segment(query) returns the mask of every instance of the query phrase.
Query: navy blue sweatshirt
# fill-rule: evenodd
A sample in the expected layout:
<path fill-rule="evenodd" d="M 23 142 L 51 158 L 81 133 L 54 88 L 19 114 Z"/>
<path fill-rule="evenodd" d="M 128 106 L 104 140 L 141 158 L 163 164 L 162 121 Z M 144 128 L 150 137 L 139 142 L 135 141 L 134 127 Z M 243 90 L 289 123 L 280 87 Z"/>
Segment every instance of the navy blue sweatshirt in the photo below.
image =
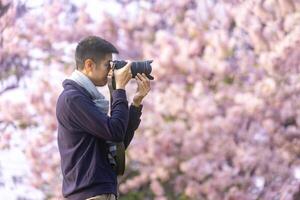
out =
<path fill-rule="evenodd" d="M 110 117 L 100 111 L 92 101 L 92 97 L 85 88 L 82 87 L 72 80 L 68 79 L 63 81 L 64 89 L 57 100 L 56 109 L 56 114 L 58 125 L 58 145 L 61 158 L 61 168 L 63 177 L 62 192 L 64 197 L 71 200 L 82 200 L 93 196 L 110 193 L 117 195 L 117 176 L 110 164 L 108 158 L 108 148 L 105 141 L 124 142 L 126 149 L 133 137 L 134 131 L 139 127 L 142 106 L 136 107 L 132 105 L 128 109 L 128 103 L 125 90 L 121 89 L 113 90 L 112 95 L 111 115 Z"/>

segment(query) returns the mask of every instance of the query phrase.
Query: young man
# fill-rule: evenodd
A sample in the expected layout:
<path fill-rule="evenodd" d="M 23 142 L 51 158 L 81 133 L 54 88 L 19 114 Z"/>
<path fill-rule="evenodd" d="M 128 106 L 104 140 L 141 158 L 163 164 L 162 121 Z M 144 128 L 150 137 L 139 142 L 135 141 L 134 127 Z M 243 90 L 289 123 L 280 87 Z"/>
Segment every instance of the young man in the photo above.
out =
<path fill-rule="evenodd" d="M 63 85 L 64 89 L 57 100 L 56 109 L 56 115 L 58 123 L 58 145 L 61 158 L 61 168 L 63 176 L 63 183 L 62 188 L 63 196 L 71 200 L 84 200 L 117 199 L 117 175 L 112 166 L 114 161 L 111 150 L 111 144 L 114 142 L 123 142 L 126 149 L 134 136 L 134 132 L 139 126 L 142 107 L 142 100 L 147 95 L 150 90 L 150 80 L 143 74 L 138 74 L 136 78 L 137 85 L 137 91 L 129 108 L 125 88 L 127 84 L 132 77 L 130 68 L 131 64 L 130 62 L 122 68 L 112 72 L 111 67 L 112 53 L 118 53 L 117 49 L 109 42 L 96 36 L 91 36 L 84 39 L 78 44 L 75 55 L 76 61 L 76 69 L 69 78 L 63 81 Z M 111 99 L 110 117 L 108 114 L 110 103 L 96 88 L 96 86 L 112 85 L 111 80 L 112 75 L 114 76 L 116 85 L 115 91 L 110 86 Z"/>

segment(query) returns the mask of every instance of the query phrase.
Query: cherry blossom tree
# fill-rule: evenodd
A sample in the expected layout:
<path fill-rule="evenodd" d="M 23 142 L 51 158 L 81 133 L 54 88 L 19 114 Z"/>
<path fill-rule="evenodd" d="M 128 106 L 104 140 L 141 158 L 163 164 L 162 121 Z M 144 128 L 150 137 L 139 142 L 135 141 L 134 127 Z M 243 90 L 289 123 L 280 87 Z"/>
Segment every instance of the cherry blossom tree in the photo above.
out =
<path fill-rule="evenodd" d="M 1 148 L 11 148 L 12 136 L 17 135 L 23 138 L 27 145 L 23 147 L 31 167 L 31 185 L 44 192 L 48 199 L 61 199 L 61 179 L 56 137 L 55 101 L 62 88 L 60 83 L 74 68 L 73 54 L 76 42 L 88 34 L 96 34 L 105 38 L 117 45 L 120 50 L 120 58 L 133 59 L 153 59 L 153 73 L 155 77 L 151 92 L 145 101 L 141 124 L 127 152 L 127 165 L 126 174 L 119 179 L 121 193 L 124 199 L 206 199 L 210 200 L 261 199 L 297 199 L 300 195 L 300 136 L 300 106 L 299 102 L 300 88 L 300 22 L 299 18 L 300 2 L 296 0 L 225 0 L 221 1 L 207 0 L 200 1 L 190 0 L 177 1 L 165 0 L 150 1 L 124 0 L 115 1 L 117 15 L 107 12 L 99 12 L 97 19 L 92 18 L 86 6 L 78 6 L 69 1 L 53 0 L 31 9 L 22 4 L 7 2 L 1 4 L 10 6 L 1 18 L 1 52 L 6 52 L 0 67 L 6 66 L 8 70 L 15 66 L 32 71 L 32 75 L 26 75 L 21 89 L 26 91 L 27 98 L 17 105 L 8 101 L 0 101 L 1 112 L 0 121 L 4 124 L 0 142 Z M 8 58 L 14 54 L 27 61 L 25 66 L 13 63 Z M 24 14 L 20 15 L 21 20 L 15 17 L 17 8 L 23 8 Z M 135 86 L 131 84 L 128 89 L 129 98 L 133 92 Z M 12 19 L 13 25 L 8 23 Z"/>

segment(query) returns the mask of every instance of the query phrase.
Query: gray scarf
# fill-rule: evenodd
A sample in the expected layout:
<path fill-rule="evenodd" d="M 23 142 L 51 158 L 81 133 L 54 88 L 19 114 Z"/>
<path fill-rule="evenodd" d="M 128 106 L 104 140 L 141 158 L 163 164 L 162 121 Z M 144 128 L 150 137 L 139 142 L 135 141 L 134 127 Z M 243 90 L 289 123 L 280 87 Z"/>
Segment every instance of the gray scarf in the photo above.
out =
<path fill-rule="evenodd" d="M 70 79 L 76 82 L 82 87 L 84 88 L 91 94 L 93 101 L 96 105 L 103 113 L 108 114 L 109 108 L 109 100 L 105 99 L 105 96 L 100 93 L 95 86 L 91 80 L 84 74 L 78 70 L 75 70 L 68 79 Z"/>
<path fill-rule="evenodd" d="M 110 114 L 108 113 L 109 109 L 109 104 L 110 106 L 109 100 L 105 99 L 105 96 L 101 94 L 93 83 L 86 75 L 79 71 L 80 70 L 75 69 L 75 70 L 68 79 L 70 79 L 74 81 L 84 88 L 91 94 L 93 101 L 98 108 L 105 114 Z M 110 141 L 106 141 L 109 147 L 109 152 L 108 156 L 110 164 L 115 165 L 116 165 L 116 161 L 115 161 L 114 157 L 116 154 L 116 144 Z"/>

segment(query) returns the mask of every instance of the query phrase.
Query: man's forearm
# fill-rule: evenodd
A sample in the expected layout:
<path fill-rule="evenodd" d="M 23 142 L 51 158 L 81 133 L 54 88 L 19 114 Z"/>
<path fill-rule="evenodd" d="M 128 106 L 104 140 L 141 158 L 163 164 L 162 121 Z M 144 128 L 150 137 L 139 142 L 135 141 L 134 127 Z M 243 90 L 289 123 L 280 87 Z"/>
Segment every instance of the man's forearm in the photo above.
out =
<path fill-rule="evenodd" d="M 124 140 L 124 145 L 126 150 L 130 143 L 133 138 L 135 130 L 137 129 L 139 125 L 141 120 L 140 119 L 142 113 L 141 112 L 143 107 L 142 103 L 143 97 L 138 96 L 134 96 L 133 100 L 129 108 L 129 119 L 127 128 Z M 111 102 L 113 101 L 112 96 L 113 89 L 111 88 L 109 88 L 111 100 Z"/>
<path fill-rule="evenodd" d="M 135 130 L 137 129 L 139 125 L 141 120 L 140 119 L 142 112 L 141 112 L 143 105 L 141 105 L 138 107 L 137 107 L 132 104 L 130 107 L 129 116 L 129 121 L 126 133 L 124 140 L 124 143 L 126 150 L 129 145 L 134 135 Z"/>

